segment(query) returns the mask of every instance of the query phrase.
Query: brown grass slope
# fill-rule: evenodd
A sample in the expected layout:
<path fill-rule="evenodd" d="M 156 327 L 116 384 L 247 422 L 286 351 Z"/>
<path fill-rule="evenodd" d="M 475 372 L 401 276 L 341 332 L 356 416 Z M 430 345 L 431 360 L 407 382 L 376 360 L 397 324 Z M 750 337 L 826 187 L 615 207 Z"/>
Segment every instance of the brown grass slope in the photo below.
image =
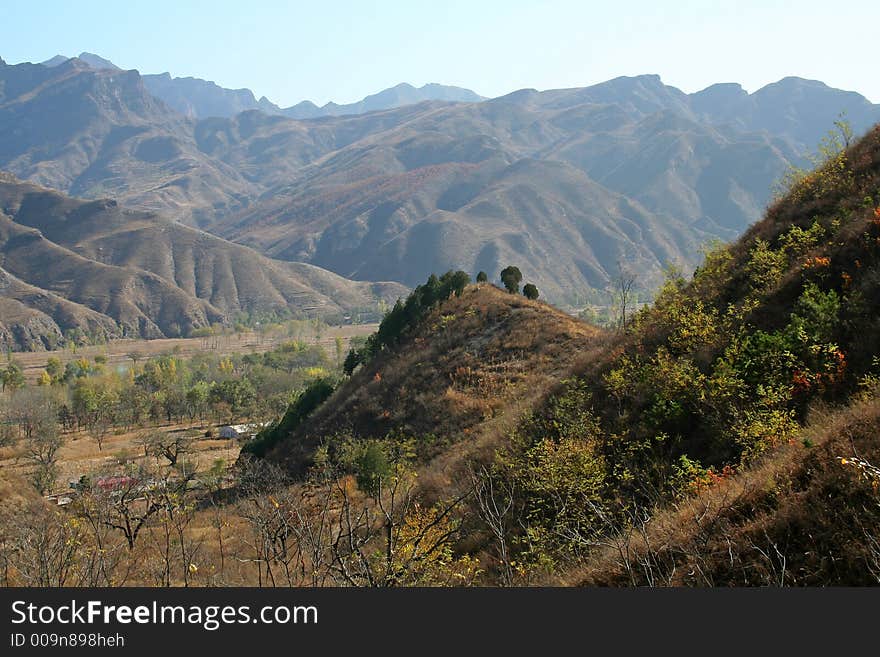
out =
<path fill-rule="evenodd" d="M 468 286 L 461 297 L 453 297 L 434 310 L 404 341 L 362 367 L 277 448 L 271 457 L 285 462 L 294 471 L 300 472 L 308 466 L 315 447 L 327 436 L 346 435 L 358 438 L 382 437 L 394 431 L 418 437 L 431 435 L 441 446 L 463 441 L 466 449 L 484 449 L 502 433 L 498 428 L 515 424 L 524 413 L 535 407 L 550 388 L 570 373 L 598 344 L 601 331 L 545 304 L 507 293 L 489 284 Z"/>
<path fill-rule="evenodd" d="M 876 372 L 880 347 L 880 149 L 880 125 L 840 156 L 806 177 L 767 211 L 766 217 L 730 248 L 729 276 L 721 287 L 708 289 L 694 282 L 683 291 L 690 299 L 722 308 L 746 297 L 750 284 L 749 263 L 758 239 L 776 248 L 796 226 L 806 230 L 816 221 L 831 222 L 835 232 L 791 262 L 744 320 L 746 325 L 770 332 L 786 326 L 806 280 L 816 280 L 843 299 L 836 341 L 846 360 L 846 372 L 812 399 L 803 429 L 780 446 L 700 493 L 650 511 L 630 523 L 617 525 L 583 563 L 560 578 L 563 583 L 591 585 L 681 585 L 724 586 L 747 585 L 864 585 L 880 583 L 880 411 Z M 616 352 L 590 365 L 584 376 L 599 380 L 623 351 L 636 349 L 643 354 L 668 344 L 663 325 L 649 318 Z M 601 397 L 596 410 L 612 414 L 611 404 L 602 405 Z"/>
<path fill-rule="evenodd" d="M 0 178 L 0 264 L 14 279 L 67 300 L 81 308 L 57 308 L 47 313 L 45 299 L 31 292 L 26 303 L 22 292 L 7 288 L 2 294 L 52 318 L 58 326 L 45 326 L 50 333 L 76 328 L 152 338 L 186 335 L 191 329 L 217 322 L 230 322 L 238 313 L 282 311 L 305 316 L 318 316 L 371 306 L 379 298 L 391 300 L 405 290 L 397 284 L 355 283 L 309 265 L 273 261 L 249 249 L 146 212 L 125 210 L 114 201 L 82 201 L 6 176 Z M 9 341 L 19 348 L 31 348 L 47 340 L 34 340 L 33 330 L 17 329 L 22 338 Z M 25 326 L 5 314 L 6 321 Z M 25 321 L 36 321 L 32 312 Z"/>
<path fill-rule="evenodd" d="M 607 538 L 604 545 L 582 566 L 566 574 L 559 583 L 593 586 L 673 585 L 692 586 L 844 586 L 880 584 L 880 542 L 876 541 L 880 517 L 876 480 L 865 476 L 855 458 L 880 464 L 880 402 L 873 400 L 854 404 L 832 413 L 818 414 L 802 436 L 806 442 L 784 446 L 748 470 L 710 491 L 661 510 L 646 524 Z"/>

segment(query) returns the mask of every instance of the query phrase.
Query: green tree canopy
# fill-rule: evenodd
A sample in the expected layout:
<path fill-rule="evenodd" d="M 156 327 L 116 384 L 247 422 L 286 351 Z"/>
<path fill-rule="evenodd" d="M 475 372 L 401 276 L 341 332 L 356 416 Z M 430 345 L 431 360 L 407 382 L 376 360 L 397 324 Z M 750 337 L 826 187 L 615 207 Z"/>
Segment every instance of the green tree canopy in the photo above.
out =
<path fill-rule="evenodd" d="M 502 282 L 509 293 L 515 294 L 519 292 L 519 285 L 523 278 L 522 274 L 518 268 L 514 266 L 509 266 L 501 271 L 500 277 Z"/>

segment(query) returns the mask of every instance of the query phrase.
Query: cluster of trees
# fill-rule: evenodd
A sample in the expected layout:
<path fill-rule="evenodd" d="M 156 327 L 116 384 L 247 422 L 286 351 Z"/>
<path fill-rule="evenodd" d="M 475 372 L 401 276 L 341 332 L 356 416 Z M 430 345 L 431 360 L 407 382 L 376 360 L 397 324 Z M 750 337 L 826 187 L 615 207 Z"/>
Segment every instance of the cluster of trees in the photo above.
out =
<path fill-rule="evenodd" d="M 500 273 L 500 279 L 506 290 L 512 294 L 519 294 L 519 286 L 523 279 L 522 274 L 518 267 L 512 265 L 503 269 Z M 527 283 L 523 288 L 522 292 L 525 297 L 532 300 L 536 300 L 539 296 L 539 290 L 533 283 Z M 488 276 L 485 271 L 480 271 L 477 276 L 477 282 L 488 282 Z"/>
<path fill-rule="evenodd" d="M 459 297 L 471 280 L 467 272 L 450 270 L 438 278 L 435 274 L 431 274 L 426 282 L 418 287 L 403 301 L 399 299 L 391 310 L 385 314 L 376 333 L 368 338 L 364 344 L 350 351 L 344 362 L 344 372 L 349 375 L 360 365 L 369 362 L 376 354 L 398 342 L 401 337 L 439 303 L 454 295 Z M 510 266 L 501 271 L 500 277 L 508 292 L 518 294 L 523 275 L 516 266 Z M 539 298 L 539 290 L 534 284 L 528 283 L 523 288 L 523 295 L 533 300 Z M 489 281 L 485 271 L 480 271 L 476 278 L 477 283 Z"/>
<path fill-rule="evenodd" d="M 6 390 L 0 397 L 0 445 L 18 446 L 25 461 L 31 465 L 31 481 L 40 493 L 52 490 L 57 477 L 58 452 L 69 432 L 85 432 L 103 450 L 105 441 L 113 432 L 125 432 L 166 423 L 267 421 L 283 414 L 301 389 L 308 387 L 312 381 L 330 381 L 336 374 L 341 352 L 332 360 L 321 347 L 292 340 L 264 353 L 224 356 L 206 353 L 188 359 L 169 354 L 143 360 L 139 357 L 128 366 L 109 368 L 105 357 L 99 356 L 92 360 L 81 357 L 62 364 L 58 358 L 50 356 L 45 370 L 35 385 L 26 385 L 23 377 L 11 378 Z M 166 456 L 173 452 L 156 447 L 155 455 Z M 5 371 L 21 372 L 12 362 Z"/>
<path fill-rule="evenodd" d="M 454 295 L 459 297 L 470 282 L 470 276 L 462 271 L 449 271 L 438 278 L 435 274 L 431 274 L 425 283 L 416 287 L 405 301 L 398 299 L 393 308 L 385 315 L 376 333 L 370 336 L 361 348 L 350 351 L 344 362 L 344 371 L 350 375 L 357 366 L 368 362 L 379 352 L 397 343 L 408 330 L 413 327 L 439 303 Z"/>

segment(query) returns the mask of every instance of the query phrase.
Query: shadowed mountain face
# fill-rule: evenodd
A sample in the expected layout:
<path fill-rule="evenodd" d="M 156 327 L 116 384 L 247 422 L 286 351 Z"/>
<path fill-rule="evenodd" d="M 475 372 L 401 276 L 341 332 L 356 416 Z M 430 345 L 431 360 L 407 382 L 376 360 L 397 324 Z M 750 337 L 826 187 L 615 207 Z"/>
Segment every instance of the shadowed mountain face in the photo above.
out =
<path fill-rule="evenodd" d="M 588 88 L 545 91 L 524 90 L 481 103 L 422 102 L 373 112 L 374 107 L 411 101 L 413 88 L 397 87 L 375 106 L 368 98 L 353 110 L 367 113 L 297 120 L 252 109 L 226 118 L 189 119 L 154 97 L 137 71 L 96 70 L 75 59 L 56 67 L 0 64 L 0 166 L 22 177 L 84 197 L 112 196 L 127 205 L 155 210 L 285 260 L 308 262 L 360 280 L 395 280 L 412 286 L 431 272 L 457 268 L 495 274 L 511 262 L 553 302 L 576 304 L 607 287 L 621 263 L 638 274 L 640 287 L 654 288 L 666 263 L 689 268 L 697 263 L 701 246 L 714 239 L 732 240 L 761 215 L 775 180 L 814 147 L 844 111 L 858 133 L 880 119 L 880 109 L 857 94 L 831 89 L 820 83 L 790 77 L 749 95 L 737 85 L 716 85 L 691 96 L 665 84 L 656 76 L 620 78 Z M 250 92 L 239 94 L 242 107 L 251 103 Z"/>
<path fill-rule="evenodd" d="M 74 329 L 111 336 L 175 337 L 215 322 L 227 323 L 241 313 L 280 313 L 302 316 L 324 316 L 373 307 L 378 299 L 393 300 L 405 290 L 397 284 L 355 283 L 310 265 L 272 261 L 248 249 L 147 212 L 124 210 L 113 200 L 81 201 L 0 174 L 0 335 L 0 346 L 18 348 L 32 348 L 57 344 L 65 331 Z"/>

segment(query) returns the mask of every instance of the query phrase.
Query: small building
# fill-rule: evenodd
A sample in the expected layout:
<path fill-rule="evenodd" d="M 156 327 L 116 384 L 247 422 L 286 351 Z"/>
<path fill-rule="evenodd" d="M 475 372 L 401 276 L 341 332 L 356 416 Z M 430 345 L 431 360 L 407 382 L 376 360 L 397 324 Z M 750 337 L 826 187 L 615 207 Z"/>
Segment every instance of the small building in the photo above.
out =
<path fill-rule="evenodd" d="M 219 438 L 227 439 L 248 440 L 253 439 L 256 435 L 267 423 L 250 423 L 246 424 L 227 425 L 220 428 L 219 433 Z"/>

